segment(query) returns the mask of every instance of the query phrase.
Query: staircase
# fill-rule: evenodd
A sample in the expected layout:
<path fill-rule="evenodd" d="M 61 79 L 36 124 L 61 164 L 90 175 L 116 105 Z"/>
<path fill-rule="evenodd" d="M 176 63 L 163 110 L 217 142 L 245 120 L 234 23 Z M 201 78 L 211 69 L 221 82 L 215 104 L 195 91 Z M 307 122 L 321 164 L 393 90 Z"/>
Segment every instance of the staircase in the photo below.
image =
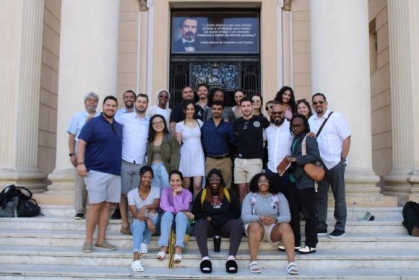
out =
<path fill-rule="evenodd" d="M 0 279 L 130 279 L 134 278 L 151 279 L 252 279 L 256 278 L 278 279 L 419 279 L 419 239 L 408 235 L 402 224 L 401 208 L 358 208 L 359 215 L 369 210 L 375 217 L 375 221 L 356 221 L 350 216 L 348 217 L 346 237 L 336 240 L 320 236 L 316 254 L 300 255 L 296 252 L 296 262 L 301 273 L 296 276 L 288 275 L 285 269 L 287 263 L 285 252 L 277 252 L 277 247 L 263 242 L 259 251 L 259 263 L 262 267 L 262 273 L 257 275 L 251 274 L 248 269 L 249 259 L 247 239 L 244 236 L 237 257 L 239 268 L 238 274 L 226 274 L 225 267 L 229 239 L 222 239 L 221 253 L 213 253 L 212 238 L 208 240 L 213 268 L 212 274 L 202 274 L 199 269 L 201 259 L 195 238 L 191 237 L 183 256 L 183 261 L 174 268 L 169 269 L 167 256 L 164 261 L 156 260 L 155 255 L 159 249 L 157 245 L 158 236 L 152 237 L 149 253 L 141 256 L 145 272 L 132 272 L 130 267 L 132 260 L 132 237 L 119 233 L 120 221 L 111 220 L 108 229 L 107 240 L 118 247 L 116 251 L 101 251 L 96 249 L 90 254 L 81 253 L 81 249 L 85 236 L 85 220 L 78 221 L 73 219 L 74 212 L 71 206 L 40 206 L 45 216 L 30 218 L 0 218 Z M 332 219 L 333 215 L 330 211 L 328 216 Z M 329 225 L 335 224 L 330 220 Z"/>

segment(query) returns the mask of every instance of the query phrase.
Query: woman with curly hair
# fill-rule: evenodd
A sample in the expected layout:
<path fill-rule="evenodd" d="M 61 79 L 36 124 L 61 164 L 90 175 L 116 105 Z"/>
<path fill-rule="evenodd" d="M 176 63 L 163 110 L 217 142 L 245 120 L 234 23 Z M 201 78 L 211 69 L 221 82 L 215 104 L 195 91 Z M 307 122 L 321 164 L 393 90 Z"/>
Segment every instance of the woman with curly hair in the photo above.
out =
<path fill-rule="evenodd" d="M 276 95 L 275 100 L 281 104 L 285 109 L 285 118 L 289 119 L 290 121 L 292 117 L 296 112 L 296 104 L 294 92 L 292 88 L 287 86 L 283 86 L 278 92 Z"/>
<path fill-rule="evenodd" d="M 250 265 L 250 273 L 260 273 L 261 269 L 257 261 L 257 254 L 261 242 L 265 241 L 276 244 L 282 241 L 285 247 L 288 260 L 287 270 L 289 274 L 298 274 L 298 269 L 294 261 L 294 235 L 291 227 L 289 224 L 291 217 L 289 206 L 287 200 L 283 194 L 279 193 L 273 182 L 272 178 L 268 175 L 263 173 L 257 173 L 251 180 L 249 186 L 250 191 L 246 196 L 243 202 L 241 218 L 245 224 L 245 232 L 248 237 L 248 242 L 251 260 Z"/>
<path fill-rule="evenodd" d="M 225 187 L 225 182 L 219 169 L 213 169 L 208 172 L 206 183 L 207 188 L 200 192 L 193 203 L 192 212 L 195 217 L 195 233 L 196 239 L 202 259 L 200 267 L 202 273 L 212 273 L 212 264 L 209 257 L 207 243 L 207 238 L 217 235 L 230 239 L 230 246 L 226 264 L 226 271 L 229 273 L 237 273 L 238 267 L 235 259 L 242 237 L 242 225 L 239 219 L 240 215 L 240 204 L 238 199 L 233 192 Z"/>

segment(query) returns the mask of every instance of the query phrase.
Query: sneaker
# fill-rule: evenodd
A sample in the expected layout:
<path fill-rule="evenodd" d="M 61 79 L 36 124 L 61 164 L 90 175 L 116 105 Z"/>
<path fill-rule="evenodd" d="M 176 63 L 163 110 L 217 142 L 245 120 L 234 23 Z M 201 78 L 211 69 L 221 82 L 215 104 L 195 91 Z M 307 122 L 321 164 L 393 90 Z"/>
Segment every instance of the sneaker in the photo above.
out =
<path fill-rule="evenodd" d="M 327 234 L 327 229 L 317 229 L 317 235 L 320 236 L 326 236 Z"/>
<path fill-rule="evenodd" d="M 97 243 L 95 243 L 95 247 L 99 249 L 108 250 L 116 250 L 116 246 L 110 244 L 105 241 L 104 240 L 101 244 Z"/>
<path fill-rule="evenodd" d="M 279 251 L 281 251 L 285 252 L 286 250 L 285 251 L 285 246 L 283 245 L 279 245 L 278 248 Z M 295 252 L 297 252 L 300 248 L 300 246 L 295 246 Z"/>
<path fill-rule="evenodd" d="M 338 239 L 345 236 L 345 231 L 335 229 L 334 231 L 329 234 L 329 237 L 333 239 Z"/>
<path fill-rule="evenodd" d="M 297 251 L 301 254 L 309 254 L 314 253 L 316 252 L 316 248 L 314 247 L 310 247 L 306 245 L 303 247 L 302 247 Z"/>
<path fill-rule="evenodd" d="M 113 214 L 112 213 L 111 219 L 115 220 L 116 219 L 121 219 L 121 216 L 119 208 L 115 209 L 115 210 Z"/>
<path fill-rule="evenodd" d="M 84 219 L 84 214 L 82 213 L 76 213 L 76 215 L 74 217 L 75 220 L 79 220 Z"/>
<path fill-rule="evenodd" d="M 83 244 L 82 251 L 84 253 L 92 253 L 93 248 L 93 244 L 91 243 L 86 242 Z"/>

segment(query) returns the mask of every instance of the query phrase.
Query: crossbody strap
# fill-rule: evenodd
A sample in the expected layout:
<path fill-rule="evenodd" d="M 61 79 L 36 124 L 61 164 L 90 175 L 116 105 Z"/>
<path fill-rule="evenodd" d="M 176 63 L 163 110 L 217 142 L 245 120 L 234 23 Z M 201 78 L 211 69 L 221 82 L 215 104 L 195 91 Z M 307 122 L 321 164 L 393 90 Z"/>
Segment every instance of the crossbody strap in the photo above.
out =
<path fill-rule="evenodd" d="M 317 138 L 320 134 L 324 126 L 329 119 L 330 117 L 333 113 L 333 111 L 331 111 L 328 116 L 324 121 L 318 131 L 316 135 Z"/>

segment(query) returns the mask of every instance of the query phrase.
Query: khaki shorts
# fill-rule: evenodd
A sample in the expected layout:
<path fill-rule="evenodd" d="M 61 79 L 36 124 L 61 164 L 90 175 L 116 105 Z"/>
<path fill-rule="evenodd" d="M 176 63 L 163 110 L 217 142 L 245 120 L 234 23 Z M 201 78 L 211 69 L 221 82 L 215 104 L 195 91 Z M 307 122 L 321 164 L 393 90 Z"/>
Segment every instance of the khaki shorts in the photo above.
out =
<path fill-rule="evenodd" d="M 271 233 L 273 229 L 277 224 L 265 225 L 264 225 L 259 222 L 257 223 L 259 223 L 263 226 L 264 230 L 264 236 L 262 242 L 265 241 L 266 241 L 273 244 L 277 244 L 281 242 L 282 241 L 273 242 L 271 239 Z M 245 229 L 246 236 L 248 236 L 248 232 L 247 229 L 250 223 L 244 225 Z"/>
<path fill-rule="evenodd" d="M 121 196 L 121 177 L 116 175 L 90 170 L 84 178 L 88 194 L 89 204 L 96 204 L 104 202 L 108 202 L 119 203 Z"/>
<path fill-rule="evenodd" d="M 252 178 L 257 174 L 262 172 L 263 164 L 261 159 L 248 159 L 236 158 L 234 162 L 234 183 L 237 184 L 249 183 Z"/>

